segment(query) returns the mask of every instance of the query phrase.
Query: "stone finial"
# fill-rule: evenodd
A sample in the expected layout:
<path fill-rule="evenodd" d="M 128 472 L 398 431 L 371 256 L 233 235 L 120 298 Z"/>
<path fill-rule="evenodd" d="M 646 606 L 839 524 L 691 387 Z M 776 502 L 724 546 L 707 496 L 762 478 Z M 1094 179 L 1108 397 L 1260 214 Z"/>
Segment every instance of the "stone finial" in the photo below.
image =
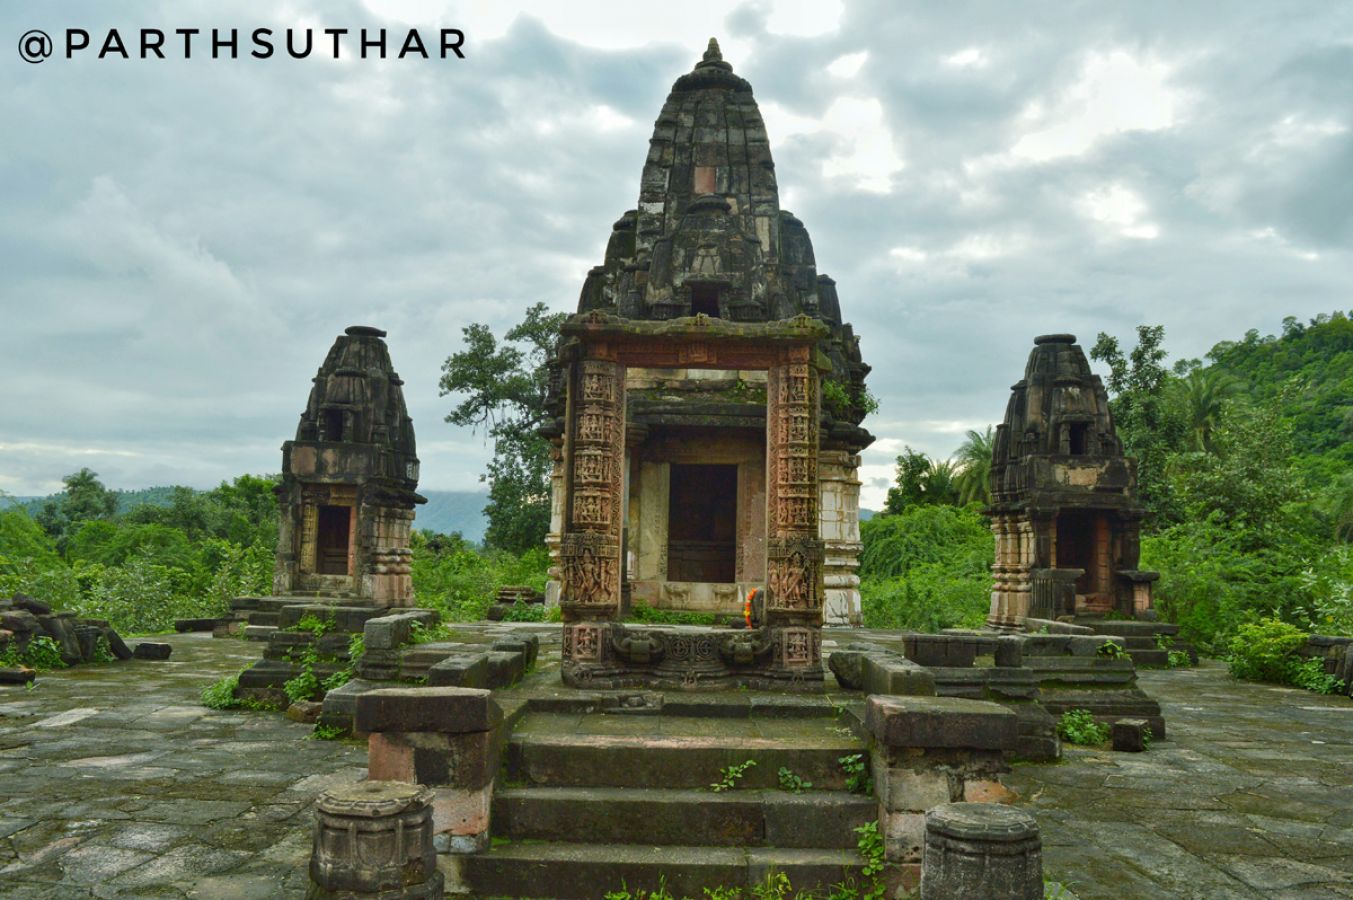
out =
<path fill-rule="evenodd" d="M 703 57 L 703 62 L 712 62 L 723 61 L 720 48 L 716 38 L 712 37 L 709 40 L 708 45 Z"/>

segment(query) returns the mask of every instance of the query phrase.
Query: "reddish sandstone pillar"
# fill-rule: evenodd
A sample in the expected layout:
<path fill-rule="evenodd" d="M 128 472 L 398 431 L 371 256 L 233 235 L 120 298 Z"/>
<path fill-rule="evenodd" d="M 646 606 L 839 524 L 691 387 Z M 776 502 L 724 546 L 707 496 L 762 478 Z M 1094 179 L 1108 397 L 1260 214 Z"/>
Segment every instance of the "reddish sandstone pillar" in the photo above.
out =
<path fill-rule="evenodd" d="M 564 622 L 562 648 L 565 680 L 570 681 L 579 670 L 595 670 L 609 662 L 609 623 L 619 617 L 623 571 L 621 551 L 624 510 L 623 500 L 625 412 L 624 366 L 604 357 L 605 347 L 584 349 L 583 358 L 573 364 L 570 376 L 564 463 L 567 489 L 559 551 L 562 585 L 560 601 Z"/>
<path fill-rule="evenodd" d="M 819 537 L 819 374 L 812 361 L 812 347 L 786 349 L 779 364 L 769 370 L 767 413 L 767 465 L 768 477 L 766 625 L 770 627 L 774 650 L 772 673 L 775 678 L 822 680 L 820 652 L 823 596 L 823 545 Z"/>

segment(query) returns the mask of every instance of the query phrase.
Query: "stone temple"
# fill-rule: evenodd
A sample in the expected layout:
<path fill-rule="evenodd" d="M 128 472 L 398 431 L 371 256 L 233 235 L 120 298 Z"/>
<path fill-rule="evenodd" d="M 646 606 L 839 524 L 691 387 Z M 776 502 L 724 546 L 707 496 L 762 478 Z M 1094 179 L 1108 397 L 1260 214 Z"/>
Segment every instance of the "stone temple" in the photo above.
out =
<path fill-rule="evenodd" d="M 995 579 L 988 625 L 999 628 L 1017 627 L 1023 618 L 1050 619 L 1081 616 L 1151 617 L 1151 585 L 1159 573 L 1139 571 L 1140 525 L 1145 511 L 1136 498 L 1135 461 L 1125 456 L 1114 426 L 1104 386 L 1072 335 L 1054 334 L 1037 337 L 1022 380 L 1014 385 L 1003 423 L 997 427 L 990 478 L 992 527 L 996 537 Z"/>
<path fill-rule="evenodd" d="M 738 654 L 782 654 L 820 672 L 816 634 L 822 623 L 858 623 L 858 455 L 874 438 L 862 427 L 865 374 L 856 336 L 843 319 L 834 281 L 818 271 L 809 234 L 800 220 L 780 207 L 775 168 L 763 121 L 748 82 L 735 74 L 712 39 L 702 61 L 676 81 L 656 121 L 641 179 L 638 205 L 615 221 L 603 263 L 588 272 L 575 315 L 564 324 L 548 402 L 554 420 L 542 431 L 554 445 L 551 602 L 561 603 L 566 623 L 621 621 L 630 604 L 740 615 L 750 590 L 765 590 L 767 626 L 811 629 L 760 636 Z M 598 631 L 572 625 L 574 654 L 597 650 Z"/>
<path fill-rule="evenodd" d="M 401 380 L 393 368 L 382 330 L 354 325 L 337 338 L 317 374 L 294 439 L 283 444 L 282 482 L 278 488 L 281 510 L 274 590 L 278 596 L 297 595 L 333 597 L 385 607 L 413 606 L 409 543 L 415 505 L 427 501 L 416 492 L 419 470 L 413 427 L 404 402 Z"/>

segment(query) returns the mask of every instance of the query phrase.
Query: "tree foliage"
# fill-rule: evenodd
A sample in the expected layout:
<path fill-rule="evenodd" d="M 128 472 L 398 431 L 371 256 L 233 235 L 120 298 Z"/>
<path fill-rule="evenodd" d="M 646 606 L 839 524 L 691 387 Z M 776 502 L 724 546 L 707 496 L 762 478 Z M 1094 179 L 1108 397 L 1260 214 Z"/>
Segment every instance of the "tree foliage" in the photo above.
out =
<path fill-rule="evenodd" d="M 542 545 L 549 523 L 551 461 L 548 443 L 536 433 L 546 420 L 547 364 L 565 315 L 549 313 L 544 304 L 538 303 L 527 309 L 524 321 L 507 331 L 501 343 L 486 325 L 476 323 L 463 328 L 463 348 L 445 360 L 440 381 L 441 395 L 463 395 L 445 419 L 452 424 L 485 430 L 494 445 L 494 455 L 483 478 L 489 483 L 489 501 L 485 508 L 488 523 L 485 538 L 486 546 L 520 553 Z"/>

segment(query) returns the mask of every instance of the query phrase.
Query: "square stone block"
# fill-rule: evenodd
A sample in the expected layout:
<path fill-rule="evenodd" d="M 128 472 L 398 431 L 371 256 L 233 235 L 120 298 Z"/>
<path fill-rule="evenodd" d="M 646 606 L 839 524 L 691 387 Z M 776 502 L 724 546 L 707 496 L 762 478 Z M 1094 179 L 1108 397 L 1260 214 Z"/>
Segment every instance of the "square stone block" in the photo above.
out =
<path fill-rule="evenodd" d="M 457 687 L 483 689 L 489 687 L 489 664 L 488 653 L 456 654 L 434 664 L 428 670 L 427 679 L 429 686 L 444 687 Z"/>
<path fill-rule="evenodd" d="M 1123 752 L 1144 752 L 1147 748 L 1146 744 L 1147 740 L 1145 735 L 1149 728 L 1148 722 L 1144 719 L 1126 718 L 1112 722 L 1111 728 L 1112 750 Z"/>
<path fill-rule="evenodd" d="M 356 707 L 356 730 L 365 733 L 388 732 L 430 732 L 451 734 L 492 731 L 502 723 L 502 711 L 487 690 L 447 687 L 426 687 L 422 688 L 391 688 L 372 691 L 358 696 Z"/>
<path fill-rule="evenodd" d="M 992 702 L 941 697 L 875 695 L 868 698 L 866 710 L 866 725 L 881 743 L 890 747 L 996 750 L 1014 749 L 1017 737 L 1017 717 L 1013 711 Z"/>
<path fill-rule="evenodd" d="M 871 654 L 864 657 L 862 666 L 864 691 L 869 694 L 922 696 L 932 696 L 936 692 L 934 675 L 913 662 L 902 658 Z"/>

